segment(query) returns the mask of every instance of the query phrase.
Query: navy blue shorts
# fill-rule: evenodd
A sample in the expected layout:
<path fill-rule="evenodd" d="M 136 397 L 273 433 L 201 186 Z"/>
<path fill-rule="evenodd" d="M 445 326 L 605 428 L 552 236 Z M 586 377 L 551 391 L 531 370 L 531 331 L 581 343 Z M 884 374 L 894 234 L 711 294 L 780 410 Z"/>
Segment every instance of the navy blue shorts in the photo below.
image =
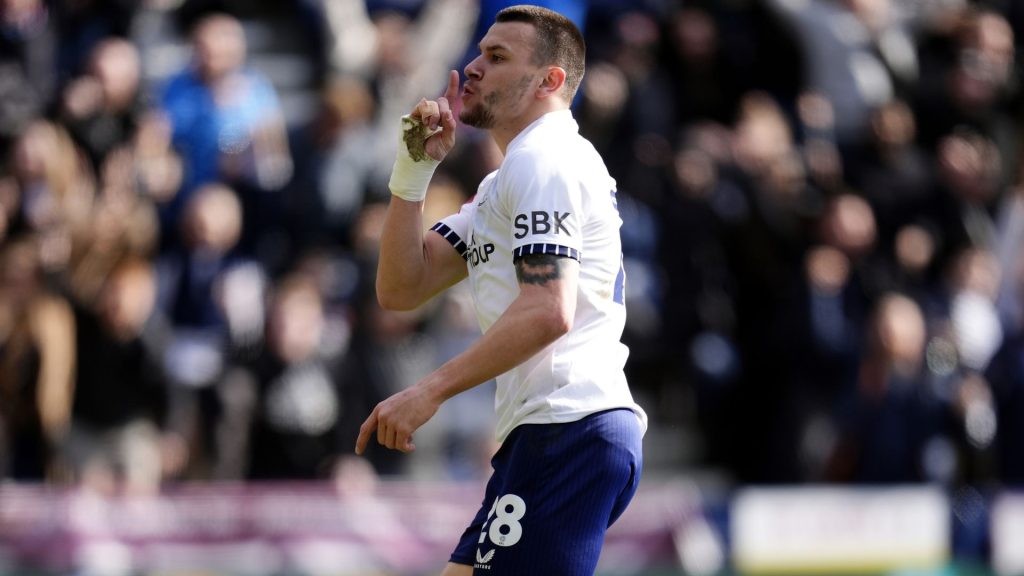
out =
<path fill-rule="evenodd" d="M 642 467 L 642 432 L 637 416 L 628 408 L 595 413 L 576 422 L 560 424 L 523 424 L 512 431 L 492 460 L 494 472 L 489 480 L 481 509 L 464 533 L 451 557 L 451 562 L 474 566 L 474 574 L 521 576 L 535 574 L 558 576 L 591 576 L 596 569 L 606 530 L 623 513 L 638 487 Z"/>

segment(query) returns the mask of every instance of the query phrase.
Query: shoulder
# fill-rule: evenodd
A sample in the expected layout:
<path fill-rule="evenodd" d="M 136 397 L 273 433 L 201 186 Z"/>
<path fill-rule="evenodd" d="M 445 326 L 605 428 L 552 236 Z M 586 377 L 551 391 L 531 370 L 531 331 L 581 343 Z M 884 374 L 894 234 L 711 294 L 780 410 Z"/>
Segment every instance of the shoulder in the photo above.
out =
<path fill-rule="evenodd" d="M 568 172 L 560 169 L 560 163 L 549 154 L 544 154 L 540 150 L 530 147 L 519 147 L 505 158 L 495 180 L 495 186 L 501 195 L 511 194 L 515 197 L 531 191 L 537 191 L 549 187 L 552 182 L 568 179 Z"/>
<path fill-rule="evenodd" d="M 572 171 L 574 167 L 572 161 L 573 153 L 567 147 L 567 142 L 557 142 L 534 137 L 525 141 L 514 150 L 509 152 L 504 161 L 501 168 L 501 174 L 503 178 L 544 177 Z"/>
<path fill-rule="evenodd" d="M 567 137 L 555 138 L 538 138 L 528 141 L 507 156 L 502 166 L 502 178 L 515 183 L 524 180 L 531 181 L 571 180 L 588 181 L 608 175 L 607 168 L 602 158 L 588 141 L 576 134 L 571 134 Z"/>

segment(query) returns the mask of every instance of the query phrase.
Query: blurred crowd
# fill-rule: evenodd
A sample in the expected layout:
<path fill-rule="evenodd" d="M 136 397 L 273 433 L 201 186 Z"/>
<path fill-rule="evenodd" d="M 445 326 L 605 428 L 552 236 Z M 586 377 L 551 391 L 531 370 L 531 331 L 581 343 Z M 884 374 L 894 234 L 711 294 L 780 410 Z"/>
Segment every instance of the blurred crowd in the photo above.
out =
<path fill-rule="evenodd" d="M 0 478 L 144 491 L 178 480 L 251 480 L 361 477 L 366 463 L 348 457 L 360 424 L 375 404 L 463 349 L 478 334 L 470 296 L 459 287 L 411 314 L 378 307 L 373 290 L 377 244 L 400 117 L 421 97 L 441 93 L 448 68 L 462 69 L 498 9 L 515 2 L 482 0 L 0 0 Z M 719 470 L 737 482 L 929 483 L 1011 485 L 1024 483 L 1024 150 L 1020 62 L 1024 3 L 1011 0 L 543 0 L 578 23 L 588 41 L 588 71 L 573 112 L 617 180 L 626 271 L 630 385 L 653 419 L 648 451 L 680 449 L 675 465 Z M 493 450 L 490 389 L 483 385 L 443 407 L 428 443 L 447 478 L 480 477 Z M 502 158 L 485 134 L 461 125 L 457 148 L 434 177 L 425 210 L 427 225 L 458 208 Z M 410 458 L 371 449 L 367 460 L 379 474 L 408 474 Z M 293 59 L 254 63 L 254 39 L 260 50 L 286 45 Z M 308 99 L 286 98 L 305 69 Z"/>

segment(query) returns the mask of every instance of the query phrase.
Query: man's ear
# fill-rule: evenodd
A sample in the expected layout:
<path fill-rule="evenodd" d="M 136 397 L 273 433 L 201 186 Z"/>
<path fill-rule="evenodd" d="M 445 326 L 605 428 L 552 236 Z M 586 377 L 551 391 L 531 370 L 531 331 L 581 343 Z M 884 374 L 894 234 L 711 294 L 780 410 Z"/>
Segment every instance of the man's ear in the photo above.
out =
<path fill-rule="evenodd" d="M 537 92 L 538 97 L 543 98 L 560 95 L 565 84 L 566 78 L 566 73 L 563 68 L 556 66 L 548 66 L 547 71 Z"/>

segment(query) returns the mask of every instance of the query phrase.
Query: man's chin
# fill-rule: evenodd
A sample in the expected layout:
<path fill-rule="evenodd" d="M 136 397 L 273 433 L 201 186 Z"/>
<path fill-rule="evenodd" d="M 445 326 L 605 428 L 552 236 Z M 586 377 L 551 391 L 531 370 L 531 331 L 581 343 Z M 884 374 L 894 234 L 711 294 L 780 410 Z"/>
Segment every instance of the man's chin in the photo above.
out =
<path fill-rule="evenodd" d="M 459 120 L 464 124 L 479 129 L 490 129 L 494 124 L 494 119 L 492 115 L 485 111 L 477 107 L 463 109 L 459 116 Z"/>

